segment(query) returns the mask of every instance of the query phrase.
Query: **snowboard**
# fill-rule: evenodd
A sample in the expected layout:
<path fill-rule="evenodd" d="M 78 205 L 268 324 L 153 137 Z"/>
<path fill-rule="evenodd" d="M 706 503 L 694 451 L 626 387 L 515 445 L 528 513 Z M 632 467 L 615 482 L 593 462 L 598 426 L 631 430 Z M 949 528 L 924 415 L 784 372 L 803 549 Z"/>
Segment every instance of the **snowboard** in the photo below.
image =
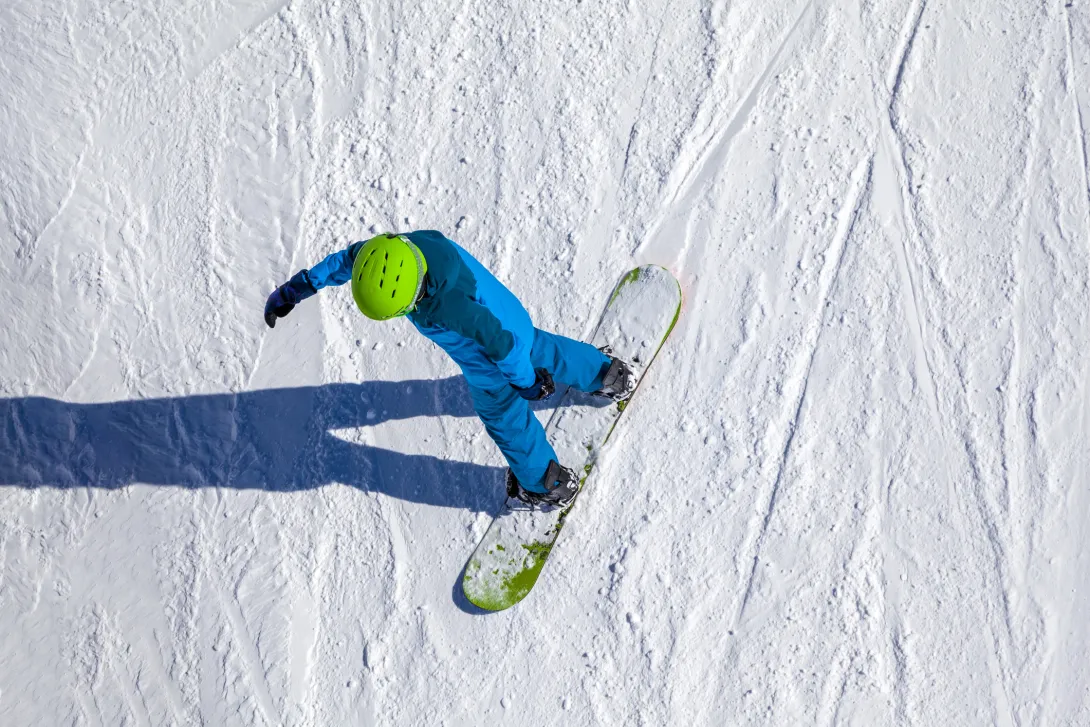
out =
<path fill-rule="evenodd" d="M 671 272 L 659 266 L 646 265 L 634 269 L 624 275 L 613 291 L 590 343 L 597 347 L 610 346 L 613 355 L 628 362 L 638 378 L 636 389 L 628 400 L 606 406 L 576 405 L 580 402 L 598 403 L 586 394 L 569 389 L 550 417 L 545 429 L 561 463 L 582 472 L 579 495 L 564 508 L 535 509 L 510 496 L 490 525 L 465 567 L 462 586 L 468 600 L 484 610 L 496 611 L 508 608 L 522 600 L 533 588 L 572 509 L 585 488 L 598 457 L 642 382 L 643 377 L 678 320 L 681 306 L 681 289 Z"/>

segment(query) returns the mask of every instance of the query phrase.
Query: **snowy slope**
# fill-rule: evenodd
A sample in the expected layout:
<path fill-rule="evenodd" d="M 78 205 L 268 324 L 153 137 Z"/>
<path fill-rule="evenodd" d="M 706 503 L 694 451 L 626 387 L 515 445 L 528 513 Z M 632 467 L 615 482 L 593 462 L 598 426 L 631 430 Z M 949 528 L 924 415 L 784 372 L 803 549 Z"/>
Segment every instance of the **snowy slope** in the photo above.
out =
<path fill-rule="evenodd" d="M 1090 8 L 1084 0 L 1008 3 L 901 0 L 391 3 L 8 0 L 0 6 L 0 304 L 0 725 L 677 724 L 1090 725 L 1090 451 L 1090 163 Z M 482 616 L 459 595 L 460 571 L 500 500 L 502 461 L 474 417 L 455 366 L 403 321 L 379 326 L 359 316 L 346 289 L 326 292 L 268 331 L 260 311 L 271 287 L 330 252 L 380 230 L 439 228 L 471 250 L 522 298 L 541 327 L 585 337 L 618 276 L 633 264 L 660 263 L 676 272 L 686 292 L 682 318 L 529 599 L 509 611 Z"/>

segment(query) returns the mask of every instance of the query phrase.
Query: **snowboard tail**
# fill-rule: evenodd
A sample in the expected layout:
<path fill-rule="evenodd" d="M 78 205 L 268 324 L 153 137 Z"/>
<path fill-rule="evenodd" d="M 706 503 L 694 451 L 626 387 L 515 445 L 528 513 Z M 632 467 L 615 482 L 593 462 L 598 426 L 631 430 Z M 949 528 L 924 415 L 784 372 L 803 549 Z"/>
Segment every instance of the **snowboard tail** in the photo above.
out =
<path fill-rule="evenodd" d="M 610 346 L 614 355 L 630 363 L 638 377 L 635 389 L 628 400 L 603 408 L 572 405 L 575 392 L 569 389 L 546 425 L 546 433 L 563 465 L 581 467 L 580 494 L 593 470 L 598 454 L 608 441 L 628 404 L 639 390 L 644 375 L 676 324 L 681 309 L 681 289 L 673 275 L 661 266 L 646 265 L 630 271 L 618 282 L 590 342 L 597 347 Z M 468 600 L 482 609 L 493 611 L 506 609 L 522 600 L 532 590 L 579 495 L 565 507 L 543 510 L 533 509 L 516 500 L 509 498 L 484 535 L 468 562 L 463 575 L 463 590 Z"/>

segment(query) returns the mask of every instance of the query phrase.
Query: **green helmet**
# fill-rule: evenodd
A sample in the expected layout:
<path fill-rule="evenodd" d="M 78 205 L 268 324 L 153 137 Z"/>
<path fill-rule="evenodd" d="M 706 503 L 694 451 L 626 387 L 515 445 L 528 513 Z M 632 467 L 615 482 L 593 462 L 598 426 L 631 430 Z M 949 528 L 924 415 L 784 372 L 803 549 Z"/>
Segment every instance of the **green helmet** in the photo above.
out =
<path fill-rule="evenodd" d="M 367 240 L 360 249 L 354 261 L 351 284 L 354 300 L 364 316 L 376 320 L 385 320 L 406 314 L 414 308 L 422 289 L 427 266 L 426 261 L 420 250 L 404 236 L 386 233 Z"/>

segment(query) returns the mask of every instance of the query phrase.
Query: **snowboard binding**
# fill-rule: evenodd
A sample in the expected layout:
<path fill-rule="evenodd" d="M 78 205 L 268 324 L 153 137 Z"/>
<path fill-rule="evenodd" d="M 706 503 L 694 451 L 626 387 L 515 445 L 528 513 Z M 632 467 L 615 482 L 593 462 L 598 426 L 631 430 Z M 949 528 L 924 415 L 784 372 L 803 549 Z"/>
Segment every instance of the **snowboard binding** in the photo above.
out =
<path fill-rule="evenodd" d="M 506 490 L 509 498 L 518 500 L 534 508 L 549 506 L 562 508 L 568 506 L 579 492 L 580 484 L 573 470 L 563 467 L 553 460 L 547 468 L 544 480 L 547 492 L 541 493 L 529 490 L 522 486 L 509 468 L 506 473 Z"/>
<path fill-rule="evenodd" d="M 623 402 L 630 398 L 635 389 L 639 379 L 628 363 L 612 355 L 612 349 L 607 345 L 598 350 L 610 357 L 610 361 L 603 375 L 602 388 L 592 394 L 617 402 Z"/>

